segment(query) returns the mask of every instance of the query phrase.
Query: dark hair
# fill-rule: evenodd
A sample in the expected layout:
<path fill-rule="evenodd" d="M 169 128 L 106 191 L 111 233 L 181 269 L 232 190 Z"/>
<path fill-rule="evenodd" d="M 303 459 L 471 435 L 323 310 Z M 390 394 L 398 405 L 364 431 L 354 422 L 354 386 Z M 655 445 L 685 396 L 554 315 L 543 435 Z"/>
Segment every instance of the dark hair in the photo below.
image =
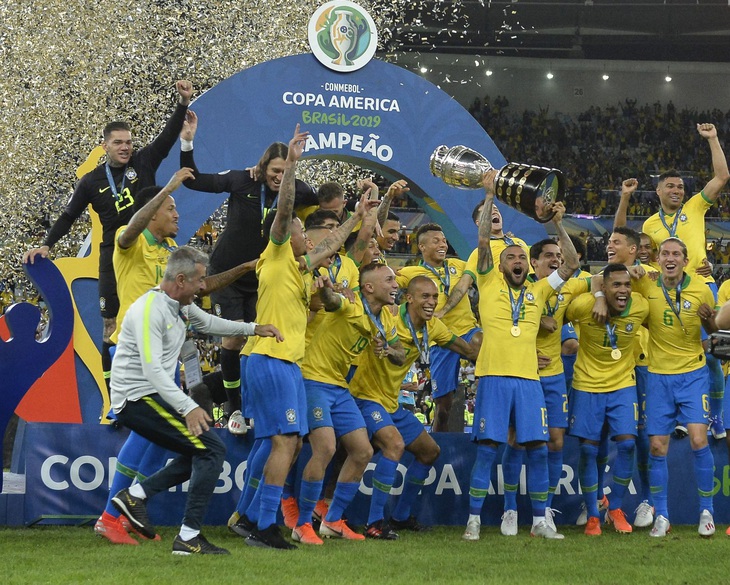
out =
<path fill-rule="evenodd" d="M 273 222 L 276 216 L 277 210 L 275 209 L 269 212 L 266 216 L 262 227 L 265 240 L 268 241 L 270 238 L 270 233 Z M 296 212 L 292 211 L 291 217 L 291 221 L 297 218 Z"/>
<path fill-rule="evenodd" d="M 329 202 L 337 198 L 340 198 L 344 196 L 344 191 L 342 186 L 336 182 L 326 182 L 320 186 L 317 192 L 317 197 L 320 204 Z"/>
<path fill-rule="evenodd" d="M 632 244 L 638 248 L 640 245 L 640 236 L 638 232 L 626 226 L 618 226 L 613 229 L 613 233 L 621 234 L 625 236 L 629 242 L 629 244 Z"/>
<path fill-rule="evenodd" d="M 680 172 L 675 169 L 670 169 L 660 174 L 657 179 L 657 184 L 669 178 L 682 178 Z"/>
<path fill-rule="evenodd" d="M 330 210 L 317 209 L 306 217 L 304 224 L 306 230 L 316 227 L 322 227 L 326 219 L 333 219 L 339 226 L 340 221 L 337 215 L 334 211 Z"/>
<path fill-rule="evenodd" d="M 544 246 L 549 245 L 558 245 L 558 243 L 551 238 L 546 238 L 534 244 L 530 247 L 530 252 L 529 256 L 532 261 L 532 259 L 536 260 L 538 259 L 543 250 Z"/>
<path fill-rule="evenodd" d="M 482 200 L 475 206 L 471 214 L 473 222 L 476 223 L 478 220 L 480 216 L 480 208 L 484 205 L 484 201 Z"/>
<path fill-rule="evenodd" d="M 275 142 L 268 147 L 256 165 L 254 172 L 256 179 L 260 182 L 264 182 L 266 177 L 266 170 L 272 159 L 279 158 L 286 160 L 288 154 L 288 147 L 286 144 L 279 142 Z"/>
<path fill-rule="evenodd" d="M 622 264 L 608 264 L 603 271 L 604 283 L 606 278 L 615 272 L 629 272 L 626 266 Z"/>
<path fill-rule="evenodd" d="M 420 226 L 416 232 L 416 239 L 418 244 L 420 244 L 421 235 L 431 231 L 444 232 L 441 226 L 435 223 L 427 223 Z"/>
<path fill-rule="evenodd" d="M 104 127 L 103 132 L 103 136 L 104 140 L 108 140 L 112 132 L 117 131 L 132 131 L 128 123 L 123 121 L 114 121 L 109 123 Z"/>
<path fill-rule="evenodd" d="M 141 209 L 157 195 L 164 187 L 153 185 L 142 189 L 136 194 L 133 206 L 133 210 L 135 213 Z"/>
<path fill-rule="evenodd" d="M 386 221 L 387 220 L 398 221 L 400 224 L 401 220 L 400 217 L 391 211 L 389 211 L 387 215 Z"/>

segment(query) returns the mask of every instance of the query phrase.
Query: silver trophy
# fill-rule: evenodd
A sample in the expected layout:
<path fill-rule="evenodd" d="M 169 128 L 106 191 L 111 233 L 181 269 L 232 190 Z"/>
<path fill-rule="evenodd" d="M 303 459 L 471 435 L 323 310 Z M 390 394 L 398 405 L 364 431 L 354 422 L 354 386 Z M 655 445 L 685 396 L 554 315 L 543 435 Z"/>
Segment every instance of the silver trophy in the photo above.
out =
<path fill-rule="evenodd" d="M 509 163 L 499 170 L 495 183 L 495 192 L 497 199 L 526 214 L 541 223 L 546 223 L 553 218 L 552 203 L 561 200 L 564 195 L 564 179 L 561 170 L 516 163 Z M 450 147 L 441 144 L 430 157 L 430 169 L 432 174 L 440 178 L 449 185 L 464 189 L 476 189 L 482 187 L 482 175 L 495 167 L 481 154 L 465 146 Z"/>

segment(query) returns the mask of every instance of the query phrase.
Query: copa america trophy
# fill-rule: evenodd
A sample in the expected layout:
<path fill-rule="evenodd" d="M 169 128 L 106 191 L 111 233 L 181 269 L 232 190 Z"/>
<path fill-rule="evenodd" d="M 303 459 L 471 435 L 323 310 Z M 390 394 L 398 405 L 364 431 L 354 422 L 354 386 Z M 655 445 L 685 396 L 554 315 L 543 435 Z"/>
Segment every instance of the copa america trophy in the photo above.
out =
<path fill-rule="evenodd" d="M 497 199 L 526 214 L 542 224 L 551 220 L 554 214 L 551 210 L 551 204 L 562 199 L 564 194 L 564 178 L 560 170 L 517 163 L 509 163 L 499 170 L 495 183 L 495 192 Z M 440 178 L 449 185 L 464 189 L 476 189 L 482 187 L 482 175 L 494 167 L 486 158 L 477 152 L 465 146 L 450 147 L 441 144 L 430 157 L 430 169 L 433 175 Z"/>

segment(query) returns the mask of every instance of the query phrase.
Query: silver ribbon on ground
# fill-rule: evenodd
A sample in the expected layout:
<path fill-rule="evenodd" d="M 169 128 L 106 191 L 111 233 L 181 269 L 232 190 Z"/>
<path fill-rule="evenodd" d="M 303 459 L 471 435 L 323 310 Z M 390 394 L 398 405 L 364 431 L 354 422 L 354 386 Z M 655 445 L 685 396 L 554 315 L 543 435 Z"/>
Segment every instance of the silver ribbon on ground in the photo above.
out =
<path fill-rule="evenodd" d="M 550 221 L 554 214 L 551 210 L 551 204 L 563 199 L 565 188 L 564 178 L 561 171 L 557 169 L 517 163 L 509 163 L 500 169 L 495 182 L 495 192 L 497 199 L 542 223 Z M 482 175 L 495 167 L 481 154 L 465 146 L 450 147 L 441 144 L 430 157 L 430 170 L 433 175 L 440 178 L 448 185 L 464 189 L 476 189 L 482 187 Z"/>

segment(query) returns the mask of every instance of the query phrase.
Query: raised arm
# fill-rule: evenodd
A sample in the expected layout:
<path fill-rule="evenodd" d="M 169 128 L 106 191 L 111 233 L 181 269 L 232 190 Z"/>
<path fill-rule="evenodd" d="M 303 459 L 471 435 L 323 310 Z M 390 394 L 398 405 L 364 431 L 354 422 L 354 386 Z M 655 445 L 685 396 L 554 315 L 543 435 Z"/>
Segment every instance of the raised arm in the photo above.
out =
<path fill-rule="evenodd" d="M 495 180 L 498 170 L 492 169 L 484 174 L 482 182 L 485 188 L 486 197 L 479 220 L 478 237 L 478 254 L 477 269 L 480 274 L 486 272 L 495 264 L 491 252 L 490 238 L 492 221 L 491 220 L 493 205 Z"/>
<path fill-rule="evenodd" d="M 443 307 L 438 312 L 434 313 L 434 317 L 441 318 L 447 313 L 455 307 L 468 292 L 469 288 L 473 285 L 474 281 L 470 274 L 464 273 L 455 287 L 451 290 L 447 300 Z"/>
<path fill-rule="evenodd" d="M 634 178 L 623 180 L 620 197 L 620 201 L 614 218 L 613 228 L 625 226 L 627 223 L 627 214 L 629 203 L 631 196 L 638 186 L 638 181 Z"/>
<path fill-rule="evenodd" d="M 204 283 L 204 288 L 199 294 L 199 296 L 206 296 L 227 286 L 248 272 L 255 270 L 258 258 L 242 263 L 226 271 L 206 276 Z"/>
<path fill-rule="evenodd" d="M 722 189 L 730 178 L 730 174 L 727 161 L 719 141 L 716 128 L 713 124 L 704 123 L 702 124 L 697 124 L 697 130 L 701 137 L 707 140 L 711 152 L 713 171 L 713 178 L 706 185 L 703 190 L 704 196 L 709 200 L 714 203 L 717 199 Z"/>
<path fill-rule="evenodd" d="M 289 143 L 288 152 L 279 193 L 278 205 L 269 238 L 277 242 L 283 242 L 287 240 L 290 234 L 291 225 L 295 196 L 295 175 L 297 162 L 303 153 L 304 145 L 309 133 L 300 131 L 300 125 L 297 123 L 293 137 Z"/>
<path fill-rule="evenodd" d="M 559 235 L 559 243 L 564 262 L 558 269 L 558 273 L 562 280 L 567 281 L 580 267 L 580 261 L 576 250 L 569 236 L 562 223 L 562 219 L 565 213 L 565 208 L 563 202 L 556 202 L 553 207 L 554 215 L 553 220 Z"/>
<path fill-rule="evenodd" d="M 171 194 L 181 185 L 183 181 L 192 177 L 192 169 L 187 168 L 183 168 L 178 170 L 157 195 L 134 214 L 127 227 L 122 234 L 118 237 L 117 242 L 120 248 L 125 249 L 129 248 L 136 241 L 138 237 L 147 227 L 155 214 Z"/>
<path fill-rule="evenodd" d="M 359 265 L 362 263 L 364 255 L 367 250 L 376 228 L 377 220 L 377 210 L 373 208 L 365 214 L 359 231 L 356 240 L 352 246 L 351 253 L 352 259 Z M 377 186 L 374 191 L 369 187 L 365 193 L 371 201 L 377 202 Z"/>
<path fill-rule="evenodd" d="M 403 193 L 409 191 L 406 180 L 401 179 L 391 184 L 391 185 L 385 194 L 377 210 L 377 218 L 380 226 L 383 227 L 386 221 L 392 201 Z"/>

